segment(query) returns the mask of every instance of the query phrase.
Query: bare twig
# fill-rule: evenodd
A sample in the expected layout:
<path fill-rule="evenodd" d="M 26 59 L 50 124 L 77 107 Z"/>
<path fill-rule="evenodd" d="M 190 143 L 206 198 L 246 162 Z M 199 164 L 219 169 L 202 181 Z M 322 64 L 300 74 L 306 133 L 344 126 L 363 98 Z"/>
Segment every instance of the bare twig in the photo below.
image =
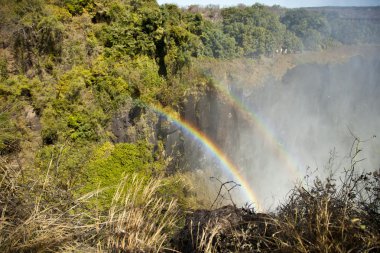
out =
<path fill-rule="evenodd" d="M 229 181 L 223 182 L 219 179 L 215 177 L 210 177 L 211 180 L 216 180 L 220 183 L 220 187 L 219 188 L 218 193 L 210 208 L 211 209 L 213 208 L 218 199 L 225 199 L 223 194 L 222 193 L 223 189 L 226 190 L 227 194 L 229 195 L 229 199 L 228 200 L 232 202 L 233 206 L 237 207 L 233 200 L 231 193 L 232 190 L 237 187 L 238 187 L 242 186 L 233 181 Z M 231 187 L 227 187 L 230 185 L 232 185 Z"/>

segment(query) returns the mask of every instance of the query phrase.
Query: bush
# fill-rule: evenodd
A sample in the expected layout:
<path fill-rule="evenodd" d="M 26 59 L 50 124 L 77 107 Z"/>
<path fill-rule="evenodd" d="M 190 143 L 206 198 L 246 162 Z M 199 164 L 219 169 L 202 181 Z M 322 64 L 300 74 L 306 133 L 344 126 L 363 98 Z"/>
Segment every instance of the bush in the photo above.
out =
<path fill-rule="evenodd" d="M 74 15 L 78 15 L 82 14 L 84 9 L 87 8 L 91 9 L 91 8 L 94 4 L 93 0 L 65 0 L 64 2 L 69 12 Z"/>
<path fill-rule="evenodd" d="M 128 175 L 137 174 L 142 181 L 145 182 L 156 176 L 161 174 L 163 167 L 162 161 L 154 161 L 152 147 L 146 142 L 113 144 L 106 142 L 97 149 L 94 154 L 93 157 L 84 168 L 85 179 L 83 183 L 85 185 L 79 190 L 79 194 L 87 193 L 102 188 L 108 188 L 99 195 L 99 202 L 101 206 L 107 206 L 112 202 L 112 197 L 116 190 L 115 187 L 123 176 L 124 175 Z"/>
<path fill-rule="evenodd" d="M 19 150 L 19 147 L 20 137 L 18 133 L 17 129 L 13 121 L 10 120 L 10 116 L 8 112 L 6 112 L 6 108 L 0 108 L 0 155 L 9 154 L 7 153 L 12 153 Z"/>
<path fill-rule="evenodd" d="M 220 252 L 326 252 L 378 252 L 380 248 L 380 171 L 370 172 L 360 172 L 358 166 L 358 158 L 360 140 L 356 137 L 351 154 L 351 163 L 342 176 L 339 181 L 331 175 L 324 180 L 316 178 L 311 185 L 298 185 L 292 190 L 284 204 L 280 206 L 276 212 L 271 214 L 257 214 L 250 208 L 225 207 L 212 211 L 199 210 L 188 217 L 182 234 L 189 234 L 188 230 L 193 231 L 193 241 L 190 245 L 195 251 Z M 184 241 L 188 246 L 188 241 Z"/>

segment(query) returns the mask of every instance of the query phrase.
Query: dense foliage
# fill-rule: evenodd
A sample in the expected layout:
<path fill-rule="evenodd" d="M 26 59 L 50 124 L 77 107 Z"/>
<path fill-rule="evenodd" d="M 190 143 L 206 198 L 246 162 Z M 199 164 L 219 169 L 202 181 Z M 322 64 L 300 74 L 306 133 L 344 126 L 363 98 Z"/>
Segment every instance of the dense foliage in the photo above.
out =
<path fill-rule="evenodd" d="M 292 53 L 304 50 L 321 50 L 338 44 L 373 43 L 378 43 L 380 39 L 378 34 L 379 24 L 375 14 L 366 15 L 359 12 L 360 16 L 354 12 L 346 14 L 351 8 L 335 9 L 285 9 L 278 6 L 269 7 L 258 4 L 250 6 L 243 5 L 221 9 L 217 6 L 210 6 L 204 7 L 194 6 L 188 7 L 189 12 L 202 13 L 206 20 L 201 38 L 204 46 L 203 55 L 217 58 L 250 57 L 256 58 L 262 55 L 271 56 L 277 53 Z M 375 6 L 373 9 L 376 14 L 378 10 Z"/>

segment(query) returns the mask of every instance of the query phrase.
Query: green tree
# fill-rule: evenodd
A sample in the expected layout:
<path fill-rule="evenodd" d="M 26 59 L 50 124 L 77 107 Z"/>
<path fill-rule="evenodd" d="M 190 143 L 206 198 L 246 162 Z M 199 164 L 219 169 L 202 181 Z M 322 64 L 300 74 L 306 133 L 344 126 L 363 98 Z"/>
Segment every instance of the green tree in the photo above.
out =
<path fill-rule="evenodd" d="M 93 0 L 64 0 L 64 4 L 71 14 L 75 15 L 79 15 L 82 14 L 84 9 L 89 9 L 93 8 L 95 3 L 94 2 Z"/>
<path fill-rule="evenodd" d="M 237 56 L 237 52 L 236 43 L 234 38 L 228 35 L 223 33 L 223 32 L 219 27 L 215 27 L 211 22 L 206 22 L 204 30 L 200 38 L 202 39 L 203 47 L 201 53 L 203 55 L 216 58 L 232 58 Z"/>
<path fill-rule="evenodd" d="M 273 54 L 276 48 L 282 47 L 285 28 L 280 22 L 278 16 L 271 12 L 264 6 L 259 4 L 256 4 L 250 7 L 240 6 L 242 7 L 234 7 L 223 9 L 221 13 L 223 18 L 223 32 L 234 38 L 238 47 L 240 52 L 245 56 L 250 57 L 256 57 L 264 54 L 269 55 Z"/>
<path fill-rule="evenodd" d="M 285 24 L 288 30 L 295 33 L 297 37 L 301 39 L 306 49 L 314 50 L 319 49 L 324 46 L 323 45 L 324 38 L 328 38 L 330 35 L 330 27 L 327 21 L 326 17 L 319 13 L 306 10 L 307 9 L 296 9 L 288 10 L 282 18 L 281 22 Z"/>

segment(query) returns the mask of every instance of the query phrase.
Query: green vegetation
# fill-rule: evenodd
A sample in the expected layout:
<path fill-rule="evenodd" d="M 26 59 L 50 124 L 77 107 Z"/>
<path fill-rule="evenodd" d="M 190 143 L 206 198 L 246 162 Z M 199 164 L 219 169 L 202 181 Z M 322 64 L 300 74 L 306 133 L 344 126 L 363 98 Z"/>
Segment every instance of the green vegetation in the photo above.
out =
<path fill-rule="evenodd" d="M 325 44 L 323 40 L 329 37 L 329 26 L 325 17 L 319 13 L 313 12 L 308 11 L 304 9 L 300 9 L 298 10 L 290 10 L 285 13 L 284 17 L 282 17 L 282 21 L 286 26 L 288 30 L 294 33 L 297 37 L 301 39 L 305 48 L 313 50 L 320 49 L 321 46 Z"/>
<path fill-rule="evenodd" d="M 18 145 L 18 144 L 20 137 L 18 133 L 17 135 L 17 128 L 15 124 L 11 118 L 9 112 L 10 108 L 1 108 L 0 115 L 0 152 L 1 155 L 14 152 L 17 151 Z"/>
<path fill-rule="evenodd" d="M 207 200 L 199 199 L 184 171 L 176 171 L 168 166 L 172 158 L 165 153 L 165 134 L 158 114 L 151 108 L 157 106 L 173 112 L 178 112 L 189 94 L 201 93 L 213 82 L 193 64 L 195 58 L 218 61 L 218 59 L 274 57 L 282 53 L 297 53 L 303 50 L 320 50 L 339 44 L 379 43 L 379 24 L 370 20 L 361 23 L 316 11 L 300 9 L 292 10 L 260 5 L 231 7 L 226 9 L 193 7 L 186 10 L 170 4 L 159 6 L 154 0 L 22 0 L 16 1 L 0 0 L 0 214 L 0 251 L 5 252 L 87 252 L 93 250 L 118 252 L 159 251 L 172 246 L 170 239 L 185 219 L 177 214 L 188 209 L 207 206 Z"/>
<path fill-rule="evenodd" d="M 120 179 L 128 175 L 136 175 L 142 183 L 149 181 L 152 178 L 158 177 L 162 172 L 164 164 L 160 163 L 160 161 L 153 161 L 151 149 L 147 143 L 140 142 L 135 144 L 133 143 L 122 143 L 114 145 L 108 142 L 107 142 L 97 149 L 90 159 L 85 169 L 86 173 L 86 178 L 80 191 L 80 195 L 88 193 L 96 189 L 105 189 L 100 196 L 107 203 L 103 203 L 103 205 L 109 205 L 116 190 L 115 187 L 119 183 Z M 132 186 L 124 186 L 129 188 Z"/>

